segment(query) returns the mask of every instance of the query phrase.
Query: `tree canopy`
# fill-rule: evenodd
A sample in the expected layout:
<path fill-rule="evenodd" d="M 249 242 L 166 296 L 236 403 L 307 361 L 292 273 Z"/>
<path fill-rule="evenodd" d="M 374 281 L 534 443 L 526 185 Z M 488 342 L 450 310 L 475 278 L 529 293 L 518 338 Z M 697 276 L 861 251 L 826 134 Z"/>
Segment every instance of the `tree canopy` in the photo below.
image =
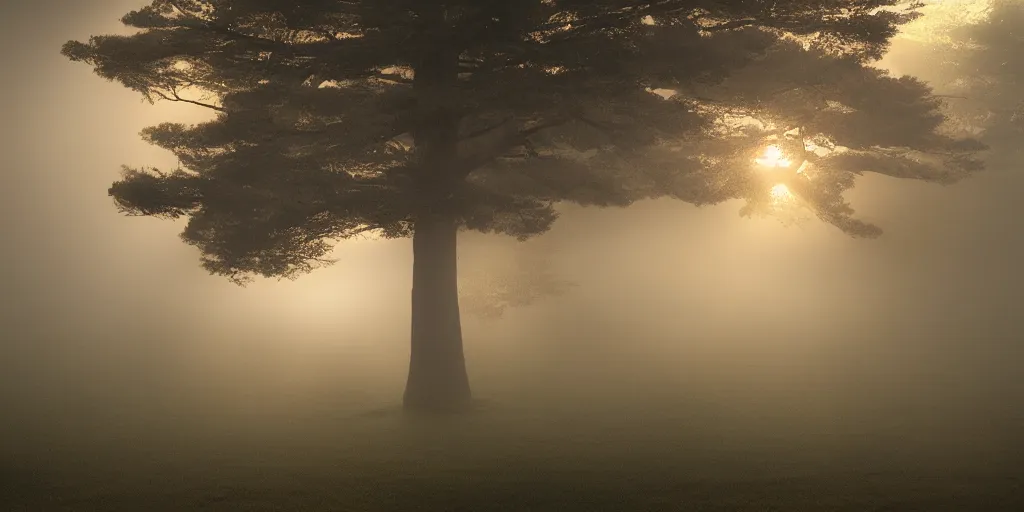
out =
<path fill-rule="evenodd" d="M 1017 1 L 993 0 L 984 18 L 958 27 L 950 31 L 952 46 L 938 49 L 948 56 L 940 61 L 946 65 L 942 68 L 952 79 L 948 89 L 964 98 L 957 112 L 970 112 L 972 120 L 986 130 L 985 139 L 1004 146 L 1009 144 L 1016 146 L 1024 132 L 1024 102 L 1020 97 L 1020 88 L 1024 81 L 1024 64 L 1019 57 L 1024 49 L 1024 3 Z"/>
<path fill-rule="evenodd" d="M 1019 0 L 964 0 L 956 4 L 928 6 L 935 11 L 936 20 L 923 25 L 911 40 L 914 46 L 908 51 L 903 52 L 901 66 L 908 67 L 910 72 L 928 81 L 946 98 L 950 117 L 963 132 L 976 134 L 984 141 L 998 147 L 999 153 L 1013 154 L 1019 151 L 1019 141 L 1024 131 L 1024 104 L 1019 97 L 1019 89 L 1024 79 L 1024 69 L 1019 56 L 1024 47 L 1024 3 Z M 916 36 L 927 29 L 928 38 Z"/>
<path fill-rule="evenodd" d="M 919 79 L 891 76 L 867 64 L 881 56 L 900 26 L 916 18 L 919 4 L 903 5 L 896 0 L 735 0 L 587 0 L 156 0 L 121 20 L 139 31 L 129 36 L 98 36 L 65 45 L 62 53 L 149 99 L 195 103 L 217 111 L 216 120 L 192 126 L 166 123 L 144 130 L 143 138 L 178 155 L 182 165 L 177 170 L 128 169 L 109 191 L 124 213 L 190 219 L 181 238 L 200 249 L 205 269 L 241 283 L 256 276 L 293 277 L 330 262 L 330 242 L 370 231 L 389 238 L 413 234 L 416 212 L 425 207 L 452 210 L 463 228 L 525 238 L 546 231 L 556 219 L 559 202 L 622 207 L 642 199 L 667 196 L 700 205 L 745 199 L 744 214 L 805 211 L 855 236 L 877 236 L 880 230 L 855 218 L 843 195 L 864 172 L 951 184 L 980 169 L 976 155 L 982 144 L 945 133 L 941 100 Z M 436 147 L 453 146 L 453 158 L 438 161 Z M 755 161 L 765 150 L 779 153 L 760 166 Z M 438 119 L 455 119 L 450 128 Z"/>

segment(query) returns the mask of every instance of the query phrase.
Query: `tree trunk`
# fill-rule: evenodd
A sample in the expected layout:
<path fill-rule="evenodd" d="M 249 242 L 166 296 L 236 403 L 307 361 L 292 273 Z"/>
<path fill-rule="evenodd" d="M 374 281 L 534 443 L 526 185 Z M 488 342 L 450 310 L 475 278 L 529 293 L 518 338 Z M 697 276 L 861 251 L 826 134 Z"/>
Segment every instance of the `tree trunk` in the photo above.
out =
<path fill-rule="evenodd" d="M 471 394 L 463 351 L 457 281 L 457 254 L 456 250 L 457 224 L 451 215 L 440 213 L 424 213 L 417 219 L 413 241 L 414 260 L 412 302 L 411 354 L 407 384 L 404 397 L 404 406 L 407 411 L 420 412 L 458 412 L 470 407 Z"/>
<path fill-rule="evenodd" d="M 458 295 L 456 242 L 458 225 L 452 199 L 460 181 L 455 173 L 460 116 L 453 103 L 458 77 L 458 50 L 450 44 L 445 11 L 436 5 L 424 2 L 420 15 L 428 26 L 415 69 L 414 88 L 417 94 L 419 118 L 413 133 L 419 160 L 415 176 L 419 204 L 414 226 L 413 245 L 414 259 L 412 299 L 411 353 L 404 405 L 408 412 L 457 412 L 470 407 L 471 396 L 463 351 Z"/>

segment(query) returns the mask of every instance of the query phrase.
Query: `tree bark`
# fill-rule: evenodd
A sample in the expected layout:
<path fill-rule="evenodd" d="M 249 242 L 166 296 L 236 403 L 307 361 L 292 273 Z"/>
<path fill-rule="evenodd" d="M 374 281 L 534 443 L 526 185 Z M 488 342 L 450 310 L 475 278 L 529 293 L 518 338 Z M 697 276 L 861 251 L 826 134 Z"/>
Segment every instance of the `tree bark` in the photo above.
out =
<path fill-rule="evenodd" d="M 463 350 L 457 280 L 457 254 L 456 249 L 457 225 L 453 216 L 442 213 L 424 213 L 417 219 L 413 241 L 414 261 L 412 299 L 411 353 L 408 377 L 404 398 L 405 410 L 415 412 L 457 412 L 467 409 L 471 404 L 471 394 Z"/>
<path fill-rule="evenodd" d="M 422 17 L 432 32 L 422 45 L 415 69 L 414 85 L 419 109 L 419 118 L 414 133 L 419 163 L 415 177 L 419 203 L 414 224 L 413 246 L 414 258 L 412 300 L 411 350 L 408 378 L 404 398 L 404 406 L 407 411 L 436 413 L 457 412 L 470 408 L 471 396 L 463 350 L 458 294 L 456 241 L 458 225 L 452 199 L 461 181 L 455 172 L 460 116 L 453 103 L 458 77 L 458 50 L 449 42 L 444 11 L 431 4 L 423 4 Z"/>

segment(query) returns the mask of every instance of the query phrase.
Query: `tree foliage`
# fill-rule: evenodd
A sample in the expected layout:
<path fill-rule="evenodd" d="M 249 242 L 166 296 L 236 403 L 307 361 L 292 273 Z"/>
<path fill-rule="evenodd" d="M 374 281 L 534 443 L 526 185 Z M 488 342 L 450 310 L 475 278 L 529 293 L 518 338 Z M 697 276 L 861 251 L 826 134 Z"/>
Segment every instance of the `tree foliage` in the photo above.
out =
<path fill-rule="evenodd" d="M 1019 140 L 1024 133 L 1024 102 L 1020 97 L 1020 89 L 1024 82 L 1024 64 L 1019 57 L 1024 49 L 1024 3 L 1018 1 L 992 0 L 985 17 L 975 22 L 960 26 L 950 32 L 955 45 L 945 61 L 953 78 L 953 91 L 960 93 L 967 100 L 961 110 L 973 110 L 974 116 L 988 132 L 987 140 L 1012 143 Z"/>
<path fill-rule="evenodd" d="M 867 65 L 882 55 L 899 27 L 915 18 L 918 4 L 897 8 L 897 0 L 672 0 L 650 1 L 620 0 L 156 0 L 122 19 L 139 32 L 128 36 L 100 36 L 64 45 L 64 56 L 90 64 L 100 76 L 120 83 L 150 99 L 189 102 L 217 110 L 216 120 L 192 126 L 164 124 L 144 130 L 145 139 L 178 155 L 183 167 L 172 172 L 130 168 L 109 191 L 126 214 L 190 218 L 182 239 L 201 250 L 204 268 L 242 283 L 255 276 L 293 277 L 329 262 L 330 242 L 370 231 L 392 238 L 413 234 L 417 212 L 425 208 L 452 211 L 463 228 L 524 238 L 546 231 L 556 219 L 559 202 L 621 207 L 643 199 L 667 196 L 700 205 L 744 199 L 746 215 L 801 209 L 855 236 L 876 236 L 879 228 L 858 221 L 842 196 L 864 172 L 950 184 L 978 170 L 980 143 L 943 134 L 941 102 L 920 80 L 889 76 Z M 779 146 L 792 165 L 769 170 L 753 162 L 769 143 Z M 437 160 L 437 148 L 451 142 L 455 148 L 452 158 Z M 455 119 L 451 131 L 436 120 Z"/>
<path fill-rule="evenodd" d="M 975 0 L 946 6 L 942 5 L 931 7 L 943 15 L 924 26 L 930 30 L 928 38 L 914 37 L 910 42 L 913 46 L 907 51 L 902 52 L 903 66 L 910 68 L 911 72 L 929 81 L 945 97 L 952 127 L 967 133 L 977 134 L 984 141 L 998 147 L 999 153 L 1013 154 L 1018 151 L 1020 138 L 1024 133 L 1024 105 L 1018 92 L 1024 80 L 1024 69 L 1019 56 L 1024 47 L 1024 3 L 1019 0 Z"/>

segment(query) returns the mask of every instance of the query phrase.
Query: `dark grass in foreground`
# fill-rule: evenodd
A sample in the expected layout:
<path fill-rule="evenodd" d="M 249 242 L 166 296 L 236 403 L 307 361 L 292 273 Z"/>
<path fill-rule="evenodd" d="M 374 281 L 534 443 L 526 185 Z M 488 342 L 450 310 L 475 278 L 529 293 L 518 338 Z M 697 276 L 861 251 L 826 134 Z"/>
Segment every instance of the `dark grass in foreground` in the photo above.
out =
<path fill-rule="evenodd" d="M 734 481 L 686 481 L 642 468 L 621 467 L 602 471 L 558 472 L 545 471 L 440 473 L 431 475 L 410 473 L 346 475 L 304 475 L 269 473 L 243 480 L 228 480 L 217 483 L 187 482 L 154 474 L 151 485 L 138 488 L 102 489 L 75 489 L 56 487 L 24 487 L 7 496 L 5 510 L 17 511 L 166 510 L 227 511 L 231 510 L 426 511 L 488 510 L 501 511 L 771 510 L 786 511 L 1015 511 L 1024 510 L 1024 490 L 1019 479 L 959 476 L 931 477 L 892 474 L 828 475 L 813 477 Z"/>
<path fill-rule="evenodd" d="M 780 511 L 1024 511 L 1024 484 L 1010 457 L 999 460 L 969 450 L 970 435 L 948 437 L 950 448 L 932 461 L 916 456 L 944 450 L 940 441 L 894 443 L 893 439 L 862 439 L 855 445 L 829 451 L 846 433 L 821 434 L 818 440 L 808 433 L 794 432 L 782 441 L 771 436 L 757 438 L 754 429 L 737 434 L 686 431 L 684 420 L 653 416 L 589 417 L 579 412 L 497 410 L 488 408 L 455 418 L 408 418 L 390 409 L 340 415 L 331 421 L 306 419 L 268 428 L 269 421 L 251 420 L 248 429 L 237 423 L 221 430 L 171 436 L 149 432 L 107 444 L 55 454 L 48 464 L 6 464 L 0 475 L 0 510 L 9 511 L 468 511 L 651 511 L 663 510 Z M 850 458 L 856 453 L 872 457 Z"/>

